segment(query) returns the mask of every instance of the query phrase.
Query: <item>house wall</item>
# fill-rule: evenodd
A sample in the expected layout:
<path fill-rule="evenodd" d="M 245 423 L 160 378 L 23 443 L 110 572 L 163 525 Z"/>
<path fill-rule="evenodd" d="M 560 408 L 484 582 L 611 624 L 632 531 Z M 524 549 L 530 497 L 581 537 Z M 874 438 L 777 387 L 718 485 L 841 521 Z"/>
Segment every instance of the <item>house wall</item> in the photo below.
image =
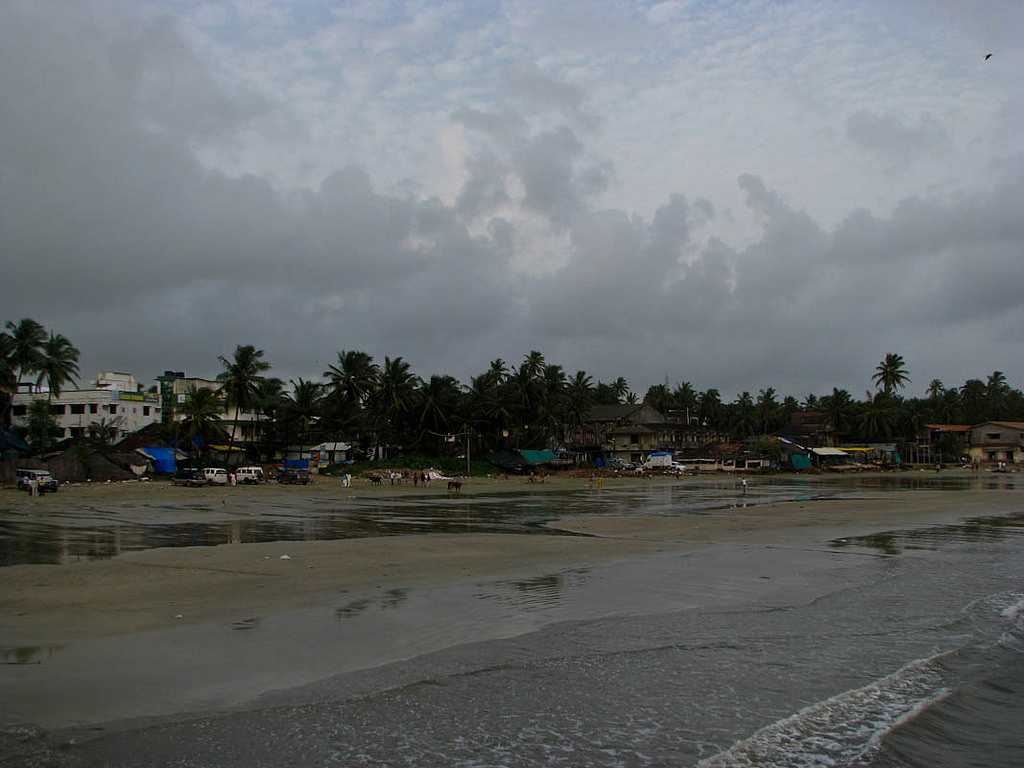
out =
<path fill-rule="evenodd" d="M 1024 463 L 1024 430 L 1004 425 L 992 423 L 985 423 L 973 427 L 970 432 L 970 443 L 969 454 L 972 461 L 983 462 L 1005 461 L 1009 463 Z"/>

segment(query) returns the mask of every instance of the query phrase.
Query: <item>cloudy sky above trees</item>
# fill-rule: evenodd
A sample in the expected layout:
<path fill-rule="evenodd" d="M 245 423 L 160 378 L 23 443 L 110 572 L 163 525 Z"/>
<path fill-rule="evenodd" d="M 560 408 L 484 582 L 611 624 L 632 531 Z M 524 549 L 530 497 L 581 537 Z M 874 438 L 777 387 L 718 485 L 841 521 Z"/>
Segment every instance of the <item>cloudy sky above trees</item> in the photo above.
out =
<path fill-rule="evenodd" d="M 601 378 L 624 375 L 638 391 L 667 378 L 734 393 L 769 386 L 797 394 L 843 386 L 860 393 L 886 351 L 904 355 L 918 392 L 935 376 L 952 384 L 999 368 L 1024 385 L 1024 51 L 1024 5 L 1019 2 L 624 1 L 355 2 L 238 0 L 221 3 L 13 0 L 0 6 L 0 270 L 5 320 L 29 315 L 72 338 L 82 350 L 83 373 L 114 367 L 148 379 L 168 367 L 208 376 L 238 342 L 263 347 L 279 376 L 318 375 L 342 348 L 405 356 L 419 373 L 478 373 L 495 356 L 517 361 L 528 349 Z"/>

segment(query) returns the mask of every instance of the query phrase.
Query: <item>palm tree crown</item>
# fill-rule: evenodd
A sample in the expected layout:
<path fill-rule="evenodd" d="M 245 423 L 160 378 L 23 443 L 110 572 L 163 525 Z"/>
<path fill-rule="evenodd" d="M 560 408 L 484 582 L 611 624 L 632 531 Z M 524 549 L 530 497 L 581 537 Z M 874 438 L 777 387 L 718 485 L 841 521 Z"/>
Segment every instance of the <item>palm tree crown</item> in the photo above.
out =
<path fill-rule="evenodd" d="M 5 325 L 9 332 L 10 346 L 10 360 L 16 371 L 16 385 L 26 375 L 38 371 L 43 359 L 43 346 L 47 340 L 47 335 L 43 326 L 36 321 L 29 318 L 24 318 L 18 322 L 8 321 Z"/>
<path fill-rule="evenodd" d="M 45 381 L 51 398 L 60 396 L 62 388 L 65 384 L 72 384 L 77 382 L 79 375 L 79 352 L 65 336 L 51 333 L 48 339 L 42 344 L 41 359 L 38 364 L 38 377 L 36 383 L 37 387 Z"/>
<path fill-rule="evenodd" d="M 887 353 L 883 361 L 876 368 L 872 381 L 888 395 L 893 394 L 896 390 L 903 389 L 910 380 L 904 359 L 900 355 L 893 353 Z"/>

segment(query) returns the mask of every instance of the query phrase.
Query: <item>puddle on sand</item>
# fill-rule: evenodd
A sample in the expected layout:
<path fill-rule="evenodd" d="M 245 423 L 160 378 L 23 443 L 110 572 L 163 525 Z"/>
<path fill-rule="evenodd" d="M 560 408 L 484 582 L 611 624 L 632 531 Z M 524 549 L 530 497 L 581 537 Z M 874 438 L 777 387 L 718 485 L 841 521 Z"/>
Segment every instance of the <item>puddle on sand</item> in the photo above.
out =
<path fill-rule="evenodd" d="M 29 665 L 40 664 L 62 650 L 64 645 L 52 645 L 48 646 L 23 646 L 0 648 L 0 658 L 3 664 L 10 665 Z"/>
<path fill-rule="evenodd" d="M 379 610 L 391 610 L 397 608 L 408 599 L 409 590 L 404 588 L 394 588 L 384 591 L 380 596 L 369 598 L 363 598 L 357 599 L 335 609 L 334 613 L 336 620 L 342 621 L 354 618 L 362 614 L 374 606 Z"/>
<path fill-rule="evenodd" d="M 971 518 L 961 523 L 930 526 L 921 528 L 883 532 L 862 536 L 831 540 L 829 544 L 834 548 L 857 547 L 874 549 L 886 555 L 898 555 L 907 550 L 935 550 L 948 545 L 998 542 L 1012 536 L 1024 536 L 1024 512 L 1013 515 Z"/>
<path fill-rule="evenodd" d="M 477 585 L 480 590 L 474 597 L 486 601 L 494 601 L 508 607 L 529 611 L 548 609 L 557 606 L 565 597 L 569 591 L 582 585 L 590 572 L 590 568 L 578 568 L 522 579 L 500 580 Z"/>

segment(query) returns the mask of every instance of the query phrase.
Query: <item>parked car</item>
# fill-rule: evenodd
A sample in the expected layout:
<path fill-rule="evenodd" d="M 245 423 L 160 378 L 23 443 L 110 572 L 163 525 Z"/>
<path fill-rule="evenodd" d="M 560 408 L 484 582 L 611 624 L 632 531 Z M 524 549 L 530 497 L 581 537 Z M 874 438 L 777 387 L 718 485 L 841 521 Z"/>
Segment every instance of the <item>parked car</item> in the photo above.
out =
<path fill-rule="evenodd" d="M 59 488 L 59 483 L 48 470 L 28 469 L 16 469 L 16 478 L 17 488 L 27 492 L 31 492 L 31 483 L 33 479 L 37 481 L 39 493 L 52 492 L 57 492 Z"/>
<path fill-rule="evenodd" d="M 203 474 L 209 484 L 216 485 L 228 485 L 228 474 L 226 469 L 217 467 L 208 467 L 203 469 Z"/>
<path fill-rule="evenodd" d="M 280 484 L 299 484 L 308 485 L 311 481 L 311 476 L 309 470 L 299 469 L 283 469 L 278 472 L 277 479 Z"/>
<path fill-rule="evenodd" d="M 236 471 L 237 482 L 240 484 L 256 484 L 265 482 L 265 475 L 262 467 L 258 466 L 244 466 L 238 468 Z"/>
<path fill-rule="evenodd" d="M 611 457 L 606 462 L 606 467 L 610 469 L 621 470 L 633 470 L 637 468 L 637 465 L 617 457 Z"/>
<path fill-rule="evenodd" d="M 173 485 L 179 485 L 191 487 L 205 486 L 209 484 L 202 470 L 198 468 L 186 467 L 181 467 L 178 471 L 172 481 Z"/>

